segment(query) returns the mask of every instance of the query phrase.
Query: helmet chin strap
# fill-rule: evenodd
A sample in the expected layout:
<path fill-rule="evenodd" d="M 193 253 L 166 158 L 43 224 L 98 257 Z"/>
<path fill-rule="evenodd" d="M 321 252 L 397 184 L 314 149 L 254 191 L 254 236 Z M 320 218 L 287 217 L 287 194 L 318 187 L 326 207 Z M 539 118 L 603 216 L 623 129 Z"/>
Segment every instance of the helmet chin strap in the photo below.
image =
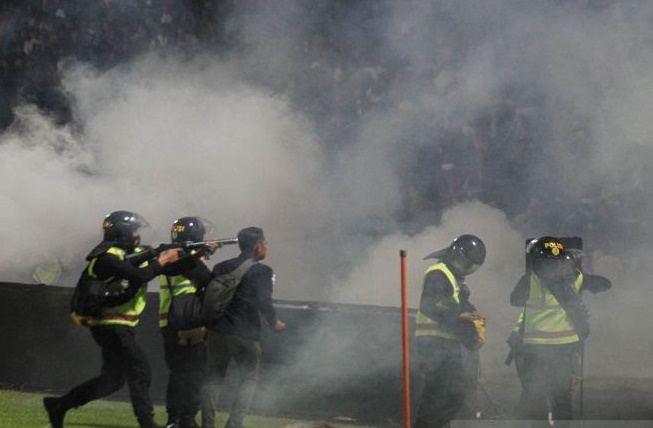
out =
<path fill-rule="evenodd" d="M 456 267 L 452 260 L 448 259 L 449 260 L 444 260 L 445 263 L 457 279 L 464 279 L 465 275 Z"/>
<path fill-rule="evenodd" d="M 454 275 L 459 278 L 463 278 L 468 275 L 470 275 L 476 271 L 480 265 L 475 264 L 468 260 L 461 261 L 460 259 L 454 261 L 454 257 L 455 258 L 465 257 L 459 255 L 453 255 L 446 260 L 447 265 L 451 270 Z M 460 266 L 461 263 L 464 264 L 464 268 Z"/>

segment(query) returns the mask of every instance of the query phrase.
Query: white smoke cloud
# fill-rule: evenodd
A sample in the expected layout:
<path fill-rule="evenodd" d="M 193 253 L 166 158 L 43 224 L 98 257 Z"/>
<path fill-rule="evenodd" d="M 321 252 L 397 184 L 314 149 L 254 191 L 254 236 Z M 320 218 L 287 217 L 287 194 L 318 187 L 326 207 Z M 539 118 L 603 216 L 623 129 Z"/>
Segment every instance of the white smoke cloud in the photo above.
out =
<path fill-rule="evenodd" d="M 359 303 L 386 306 L 400 306 L 400 264 L 399 249 L 406 250 L 408 271 L 411 307 L 418 307 L 421 290 L 421 280 L 425 269 L 432 264 L 434 260 L 423 260 L 424 256 L 436 250 L 448 247 L 453 239 L 462 234 L 474 234 L 482 238 L 488 251 L 487 261 L 481 269 L 485 272 L 475 274 L 468 279 L 473 294 L 484 300 L 496 300 L 491 296 L 505 291 L 501 278 L 513 276 L 524 266 L 520 257 L 524 253 L 520 235 L 510 227 L 503 212 L 476 201 L 457 205 L 445 211 L 440 225 L 426 228 L 423 232 L 415 236 L 396 234 L 385 236 L 376 243 L 367 255 L 366 260 L 358 264 L 346 279 L 338 284 L 337 300 L 352 303 Z"/>
<path fill-rule="evenodd" d="M 586 241 L 590 253 L 597 244 L 609 255 L 618 252 L 629 268 L 603 273 L 615 283 L 614 291 L 588 298 L 594 328 L 588 346 L 600 344 L 605 363 L 591 362 L 592 373 L 652 373 L 648 362 L 622 350 L 635 345 L 642 355 L 651 355 L 651 344 L 629 342 L 630 333 L 651 324 L 652 316 L 644 309 L 651 270 L 646 260 L 649 235 L 627 235 L 630 217 L 649 226 L 651 176 L 647 172 L 652 131 L 648 117 L 652 110 L 650 76 L 653 51 L 646 43 L 652 7 L 646 3 L 618 2 L 601 10 L 562 8 L 555 2 L 530 3 L 497 0 L 489 2 L 465 1 L 416 2 L 414 9 L 385 3 L 383 32 L 362 35 L 360 42 L 382 33 L 383 55 L 413 65 L 446 64 L 437 76 L 427 74 L 394 82 L 387 90 L 385 107 L 363 118 L 351 141 L 319 141 L 313 122 L 283 94 L 303 67 L 295 62 L 299 50 L 320 57 L 320 48 L 304 46 L 311 19 L 303 20 L 299 6 L 274 10 L 274 21 L 266 20 L 268 10 L 251 10 L 242 15 L 248 54 L 228 61 L 207 56 L 192 61 L 148 56 L 104 73 L 83 64 L 68 64 L 63 71 L 63 84 L 72 97 L 76 126 L 59 127 L 27 106 L 18 109 L 18 122 L 0 138 L 0 223 L 5 228 L 0 246 L 0 266 L 5 280 L 28 281 L 36 260 L 55 252 L 73 272 L 99 237 L 102 216 L 115 209 L 135 209 L 154 226 L 147 237 L 151 242 L 166 241 L 169 225 L 178 216 L 198 214 L 214 222 L 216 237 L 231 237 L 243 226 L 258 225 L 265 229 L 270 243 L 269 264 L 275 268 L 279 280 L 275 297 L 293 300 L 326 300 L 395 306 L 399 304 L 399 249 L 408 250 L 411 305 L 417 306 L 424 254 L 445 246 L 460 233 L 477 233 L 488 244 L 488 263 L 469 279 L 473 300 L 490 321 L 485 358 L 491 368 L 501 371 L 505 339 L 517 314 L 508 305 L 508 295 L 522 271 L 524 238 L 549 234 L 582 234 L 590 223 L 598 224 Z M 542 198 L 547 212 L 566 219 L 581 200 L 601 198 L 603 187 L 612 189 L 604 203 L 595 205 L 607 211 L 610 223 L 597 223 L 598 209 L 587 220 L 572 224 L 548 220 L 545 227 L 529 218 L 514 224 L 489 201 L 463 203 L 444 212 L 440 221 L 408 235 L 397 218 L 402 208 L 402 173 L 408 167 L 406 142 L 428 144 L 429 131 L 440 126 L 460 127 L 482 111 L 511 83 L 545 100 L 536 114 L 549 124 L 550 136 L 542 160 L 527 152 L 515 161 L 530 164 L 527 191 Z M 641 212 L 620 214 L 618 199 L 634 186 L 642 189 Z M 569 140 L 580 117 L 585 137 L 591 140 L 580 157 Z M 428 19 L 444 13 L 458 40 L 450 41 Z M 447 47 L 451 42 L 454 60 L 437 57 L 434 46 Z M 615 309 L 631 305 L 643 310 L 628 312 L 613 324 Z M 344 19 L 338 28 L 345 34 L 362 34 Z M 500 190 L 508 199 L 522 196 L 511 186 Z M 234 255 L 231 248 L 216 254 L 215 260 Z M 599 257 L 591 269 L 603 272 Z M 302 26 L 280 25 L 290 18 Z M 322 94 L 331 88 L 322 85 L 313 91 Z M 339 147 L 335 156 L 328 144 Z"/>

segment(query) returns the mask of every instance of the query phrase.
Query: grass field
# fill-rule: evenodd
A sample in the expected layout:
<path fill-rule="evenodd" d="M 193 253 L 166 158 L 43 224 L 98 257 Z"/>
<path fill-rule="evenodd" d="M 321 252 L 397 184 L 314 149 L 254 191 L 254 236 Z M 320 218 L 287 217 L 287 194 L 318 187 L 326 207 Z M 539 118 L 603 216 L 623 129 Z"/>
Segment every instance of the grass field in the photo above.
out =
<path fill-rule="evenodd" d="M 49 427 L 47 415 L 42 404 L 42 400 L 45 395 L 41 393 L 22 392 L 11 390 L 0 390 L 0 428 L 44 428 Z M 106 400 L 97 400 L 77 409 L 70 411 L 66 414 L 65 427 L 114 428 L 132 428 L 138 426 L 130 404 L 125 402 Z M 249 428 L 281 428 L 291 425 L 297 428 L 308 428 L 319 425 L 314 422 L 256 416 L 252 415 L 245 418 L 245 425 Z M 165 408 L 156 405 L 155 414 L 156 423 L 163 424 L 166 420 Z M 226 421 L 226 414 L 218 414 L 216 418 L 216 426 L 223 426 Z M 329 427 L 336 428 L 338 426 L 329 423 Z"/>

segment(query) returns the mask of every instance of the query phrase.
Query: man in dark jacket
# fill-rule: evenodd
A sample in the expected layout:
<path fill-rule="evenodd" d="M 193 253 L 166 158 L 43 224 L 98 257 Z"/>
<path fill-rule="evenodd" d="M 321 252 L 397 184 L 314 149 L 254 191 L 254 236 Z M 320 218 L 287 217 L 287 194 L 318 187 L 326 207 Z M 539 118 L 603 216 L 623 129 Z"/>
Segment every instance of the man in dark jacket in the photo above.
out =
<path fill-rule="evenodd" d="M 261 316 L 268 326 L 277 331 L 282 331 L 285 327 L 285 323 L 278 319 L 272 303 L 272 295 L 275 278 L 273 270 L 268 266 L 259 262 L 266 257 L 268 247 L 262 229 L 257 227 L 249 227 L 241 230 L 237 236 L 241 253 L 238 257 L 224 261 L 215 265 L 212 273 L 213 277 L 232 272 L 248 259 L 256 261 L 243 276 L 223 317 L 209 328 L 209 366 L 211 375 L 203 397 L 202 428 L 214 428 L 215 401 L 219 396 L 218 388 L 224 378 L 231 358 L 238 365 L 240 381 L 227 423 L 225 428 L 241 428 L 245 417 L 254 396 L 259 377 L 259 371 L 262 354 L 260 342 L 261 332 Z"/>

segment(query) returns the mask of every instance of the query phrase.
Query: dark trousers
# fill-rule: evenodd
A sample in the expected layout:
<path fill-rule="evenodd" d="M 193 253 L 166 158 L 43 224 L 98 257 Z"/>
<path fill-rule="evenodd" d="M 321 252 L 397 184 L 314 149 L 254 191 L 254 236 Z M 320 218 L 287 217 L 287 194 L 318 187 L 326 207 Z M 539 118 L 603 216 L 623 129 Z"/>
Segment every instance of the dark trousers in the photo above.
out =
<path fill-rule="evenodd" d="M 550 410 L 557 426 L 563 426 L 573 417 L 572 408 L 572 392 L 573 378 L 575 374 L 579 355 L 579 343 L 560 345 L 524 345 L 520 352 L 523 359 L 522 364 L 523 400 L 526 407 L 526 413 L 529 420 L 546 420 Z M 546 426 L 543 422 L 542 426 Z"/>
<path fill-rule="evenodd" d="M 240 428 L 253 399 L 259 378 L 259 372 L 262 355 L 260 342 L 252 340 L 245 339 L 235 335 L 228 335 L 211 333 L 208 340 L 209 350 L 208 357 L 209 375 L 202 398 L 202 428 L 213 428 L 216 402 L 220 395 L 220 386 L 225 378 L 230 361 L 233 359 L 239 373 L 239 383 L 226 426 L 228 428 Z"/>
<path fill-rule="evenodd" d="M 421 394 L 418 399 L 416 419 L 413 425 L 414 428 L 438 428 L 446 426 L 454 417 L 460 409 L 464 401 L 467 384 L 467 379 L 463 363 L 461 346 L 458 341 L 434 337 L 418 337 L 416 340 L 420 374 L 423 385 Z"/>
<path fill-rule="evenodd" d="M 200 394 L 202 385 L 207 372 L 207 347 L 205 342 L 187 346 L 178 345 L 176 331 L 169 330 L 165 327 L 162 332 L 164 341 L 164 349 L 166 365 L 170 371 L 166 393 L 166 408 L 170 422 L 179 420 L 189 421 L 194 419 L 200 408 Z"/>
<path fill-rule="evenodd" d="M 93 339 L 100 346 L 102 355 L 102 365 L 100 375 L 75 387 L 62 397 L 62 404 L 65 409 L 77 408 L 91 401 L 105 397 L 119 390 L 127 383 L 134 412 L 140 423 L 146 423 L 152 421 L 154 413 L 154 409 L 149 393 L 151 382 L 151 369 L 145 354 L 136 342 L 134 328 L 122 326 L 100 326 L 90 328 Z"/>

